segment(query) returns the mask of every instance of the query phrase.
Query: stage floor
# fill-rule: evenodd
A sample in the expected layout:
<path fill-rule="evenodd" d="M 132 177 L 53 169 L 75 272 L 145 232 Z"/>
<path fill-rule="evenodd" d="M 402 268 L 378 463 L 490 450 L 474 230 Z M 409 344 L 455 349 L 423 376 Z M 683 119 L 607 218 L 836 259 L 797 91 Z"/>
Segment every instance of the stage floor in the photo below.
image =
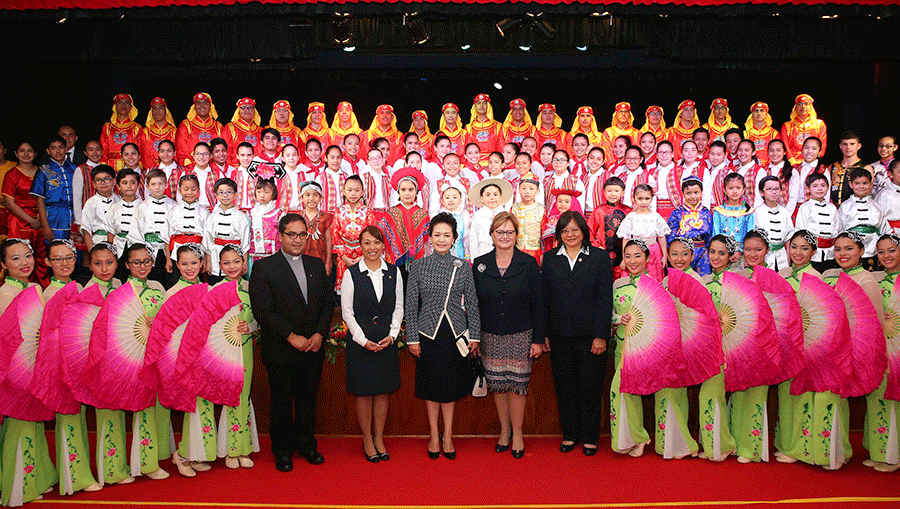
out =
<path fill-rule="evenodd" d="M 212 470 L 191 479 L 181 478 L 170 461 L 162 464 L 172 477 L 158 482 L 142 477 L 130 485 L 113 485 L 95 493 L 83 493 L 61 498 L 56 491 L 33 503 L 33 507 L 167 508 L 172 507 L 260 508 L 415 509 L 563 509 L 657 507 L 763 507 L 768 506 L 810 508 L 900 508 L 900 472 L 885 474 L 861 465 L 866 455 L 860 444 L 861 434 L 851 434 L 855 456 L 840 470 L 832 473 L 810 465 L 772 463 L 741 465 L 732 457 L 721 464 L 699 459 L 664 460 L 649 448 L 642 459 L 617 455 L 610 449 L 608 435 L 601 438 L 600 449 L 595 457 L 585 457 L 579 448 L 565 455 L 558 451 L 559 437 L 526 437 L 526 457 L 516 460 L 508 453 L 494 453 L 495 438 L 456 438 L 457 458 L 432 460 L 426 456 L 427 440 L 422 437 L 387 438 L 386 442 L 392 460 L 372 465 L 364 459 L 359 437 L 320 437 L 319 448 L 326 459 L 324 465 L 312 466 L 295 457 L 293 472 L 279 473 L 268 450 L 268 436 L 261 437 L 263 452 L 254 455 L 255 468 L 228 470 L 220 459 Z"/>

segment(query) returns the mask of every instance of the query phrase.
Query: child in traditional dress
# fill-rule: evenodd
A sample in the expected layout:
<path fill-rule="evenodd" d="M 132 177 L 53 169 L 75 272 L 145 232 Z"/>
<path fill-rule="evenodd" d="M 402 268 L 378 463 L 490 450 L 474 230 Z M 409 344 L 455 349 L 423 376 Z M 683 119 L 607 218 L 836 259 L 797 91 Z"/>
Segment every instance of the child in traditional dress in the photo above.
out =
<path fill-rule="evenodd" d="M 146 181 L 148 198 L 142 201 L 137 210 L 138 227 L 144 243 L 148 245 L 154 252 L 154 265 L 149 278 L 165 286 L 167 285 L 166 256 L 162 239 L 164 232 L 168 227 L 167 218 L 168 211 L 175 207 L 175 202 L 164 194 L 167 187 L 167 179 L 161 170 L 155 169 L 147 172 Z"/>
<path fill-rule="evenodd" d="M 801 152 L 803 160 L 793 166 L 793 171 L 797 174 L 800 184 L 799 194 L 797 200 L 798 207 L 807 201 L 808 197 L 806 180 L 814 173 L 821 174 L 827 178 L 831 176 L 826 171 L 826 166 L 819 161 L 819 156 L 821 149 L 821 140 L 816 137 L 812 136 L 804 140 Z"/>
<path fill-rule="evenodd" d="M 319 139 L 310 137 L 305 144 L 305 158 L 303 163 L 298 167 L 305 173 L 308 178 L 311 173 L 317 176 L 325 169 L 326 161 L 322 158 L 323 146 Z"/>
<path fill-rule="evenodd" d="M 107 222 L 108 213 L 114 204 L 121 200 L 119 196 L 113 193 L 115 178 L 115 172 L 109 165 L 98 165 L 91 172 L 91 177 L 96 193 L 86 201 L 82 210 L 81 223 L 82 238 L 89 253 L 95 244 L 108 241 Z"/>
<path fill-rule="evenodd" d="M 784 196 L 779 197 L 779 203 L 785 206 L 791 212 L 796 205 L 796 201 L 799 196 L 801 183 L 797 173 L 793 172 L 790 162 L 786 160 L 785 143 L 779 139 L 772 139 L 768 145 L 769 162 L 756 173 L 756 181 L 752 183 L 748 181 L 747 186 L 753 185 L 758 190 L 761 179 L 767 176 L 776 176 L 783 184 Z M 757 194 L 753 203 L 754 208 L 763 204 L 763 199 L 761 195 Z"/>
<path fill-rule="evenodd" d="M 81 405 L 80 412 L 64 413 L 57 411 L 55 417 L 56 425 L 55 429 L 56 445 L 57 469 L 60 482 L 60 495 L 70 495 L 77 491 L 99 491 L 103 487 L 96 481 L 90 469 L 90 451 L 86 429 L 86 407 Z M 50 304 L 50 300 L 65 286 L 72 282 L 72 277 L 78 257 L 74 245 L 69 239 L 61 239 L 50 242 L 46 263 L 53 273 L 49 286 L 43 291 L 43 299 L 46 305 L 40 331 L 45 334 L 49 328 L 53 328 L 58 336 L 59 324 L 66 316 L 48 316 L 51 309 L 61 312 L 63 308 Z M 58 352 L 46 351 L 42 340 L 35 361 L 39 363 L 48 355 L 46 362 L 57 363 L 63 362 Z M 33 394 L 36 380 L 32 378 L 32 390 Z M 64 383 L 61 378 L 50 383 Z M 75 283 L 78 293 L 82 287 Z M 65 298 L 61 293 L 57 298 Z M 54 347 L 59 348 L 58 342 Z"/>
<path fill-rule="evenodd" d="M 572 139 L 572 157 L 569 163 L 569 170 L 576 178 L 583 179 L 588 172 L 587 157 L 588 159 L 588 150 L 590 145 L 588 136 L 583 133 L 576 133 Z"/>
<path fill-rule="evenodd" d="M 280 238 L 277 225 L 284 212 L 277 205 L 278 191 L 274 181 L 270 179 L 258 179 L 256 183 L 255 198 L 255 204 L 249 213 L 251 233 L 248 273 L 252 272 L 253 263 L 257 260 L 275 254 L 280 248 Z"/>
<path fill-rule="evenodd" d="M 236 149 L 236 153 L 238 162 L 238 166 L 233 173 L 235 182 L 237 183 L 238 191 L 235 199 L 235 203 L 239 210 L 246 213 L 255 205 L 255 186 L 256 176 L 250 173 L 249 169 L 254 157 L 254 148 L 249 142 L 241 142 Z"/>
<path fill-rule="evenodd" d="M 874 467 L 878 472 L 893 472 L 900 469 L 900 450 L 898 450 L 898 423 L 900 423 L 900 406 L 895 396 L 889 399 L 885 395 L 891 377 L 895 384 L 897 374 L 886 372 L 884 381 L 878 388 L 866 397 L 866 414 L 863 445 L 869 452 L 869 458 L 862 463 L 866 466 Z M 883 310 L 886 317 L 894 311 L 891 307 L 892 296 L 895 289 L 897 276 L 900 271 L 900 236 L 893 233 L 882 235 L 877 244 L 877 253 L 879 264 L 886 270 L 878 283 L 881 289 Z M 887 339 L 887 351 L 889 359 L 898 355 L 899 344 L 896 337 L 885 328 Z"/>
<path fill-rule="evenodd" d="M 776 460 L 782 463 L 794 463 L 802 456 L 810 458 L 811 452 L 809 423 L 803 421 L 812 420 L 812 407 L 814 400 L 812 392 L 806 392 L 800 395 L 792 395 L 791 388 L 794 378 L 778 384 L 778 422 L 776 426 L 774 443 Z M 818 279 L 822 277 L 810 262 L 817 250 L 817 234 L 804 229 L 796 229 L 788 238 L 788 253 L 791 265 L 791 269 L 783 269 L 779 273 L 791 285 L 795 292 L 799 291 L 803 275 L 808 274 Z"/>
<path fill-rule="evenodd" d="M 535 199 L 543 208 L 543 198 L 544 200 L 543 186 L 537 176 L 531 173 L 531 157 L 527 152 L 522 152 L 516 156 L 516 174 L 509 180 L 514 190 L 513 203 L 522 201 L 520 184 L 523 179 L 538 179 L 540 185 L 538 187 L 538 193 Z"/>
<path fill-rule="evenodd" d="M 645 446 L 650 443 L 650 438 L 643 424 L 643 407 L 641 396 L 621 392 L 620 387 L 622 364 L 625 336 L 625 328 L 634 317 L 630 312 L 632 303 L 640 278 L 647 274 L 648 264 L 651 254 L 650 248 L 644 240 L 637 238 L 626 241 L 623 252 L 623 266 L 630 276 L 618 279 L 614 284 L 613 303 L 614 311 L 613 322 L 616 326 L 614 349 L 615 374 L 610 387 L 610 429 L 612 450 L 620 454 L 627 454 L 633 457 L 643 456 Z M 625 425 L 629 426 L 627 430 L 618 429 Z"/>
<path fill-rule="evenodd" d="M 700 422 L 700 440 L 703 450 L 699 457 L 717 462 L 723 461 L 736 450 L 736 443 L 729 428 L 727 420 L 727 408 L 725 394 L 724 363 L 719 373 L 701 384 L 699 398 Z M 720 308 L 722 285 L 721 279 L 731 260 L 738 252 L 737 242 L 731 237 L 719 234 L 712 238 L 709 245 L 709 254 L 711 274 L 704 279 L 717 308 Z"/>
<path fill-rule="evenodd" d="M 124 166 L 117 171 L 117 173 L 125 169 L 135 172 L 138 176 L 138 181 L 137 196 L 142 199 L 146 196 L 145 191 L 145 182 L 143 178 L 144 172 L 140 162 L 141 156 L 139 147 L 134 143 L 125 143 L 120 150 Z"/>
<path fill-rule="evenodd" d="M 520 226 L 520 231 L 517 241 L 517 248 L 535 258 L 540 266 L 542 260 L 541 237 L 541 226 L 545 210 L 543 205 L 537 202 L 536 198 L 541 195 L 540 188 L 540 181 L 530 172 L 519 178 L 518 185 L 518 193 L 521 199 L 512 207 L 512 212 L 516 217 Z M 520 154 L 517 159 L 522 156 L 528 154 Z"/>
<path fill-rule="evenodd" d="M 595 246 L 605 249 L 610 254 L 613 275 L 616 279 L 621 276 L 622 248 L 623 241 L 618 235 L 619 226 L 632 209 L 621 202 L 625 186 L 624 182 L 617 177 L 611 176 L 603 184 L 603 193 L 606 202 L 596 208 L 588 220 L 591 242 Z"/>
<path fill-rule="evenodd" d="M 709 167 L 704 170 L 702 178 L 703 184 L 703 196 L 702 200 L 703 206 L 712 209 L 725 202 L 723 183 L 724 176 L 731 171 L 729 162 L 726 156 L 727 151 L 724 142 L 720 141 L 714 141 L 711 145 L 709 151 Z"/>
<path fill-rule="evenodd" d="M 581 213 L 580 205 L 577 199 L 580 194 L 578 190 L 561 188 L 552 190 L 553 204 L 549 212 L 543 219 L 541 227 L 541 240 L 543 248 L 545 252 L 558 247 L 558 243 L 556 237 L 556 227 L 559 219 L 563 213 L 571 209 Z"/>
<path fill-rule="evenodd" d="M 315 180 L 321 185 L 321 200 L 318 206 L 324 211 L 334 214 L 342 204 L 342 191 L 344 183 L 348 177 L 340 170 L 341 152 L 339 147 L 332 145 L 327 148 L 326 153 L 326 166 Z"/>
<path fill-rule="evenodd" d="M 738 145 L 737 158 L 732 168 L 732 171 L 738 173 L 744 178 L 745 182 L 756 182 L 756 175 L 762 168 L 755 156 L 755 146 L 753 142 L 745 139 L 740 141 Z M 748 203 L 754 203 L 755 199 L 755 188 L 752 186 L 747 186 L 744 199 Z"/>
<path fill-rule="evenodd" d="M 733 264 L 741 258 L 740 246 L 747 231 L 755 228 L 754 210 L 750 205 L 743 201 L 745 190 L 745 183 L 743 177 L 736 173 L 729 173 L 724 180 L 724 184 L 726 199 L 726 203 L 715 208 L 713 212 L 713 235 L 723 234 L 734 239 L 737 246 L 736 251 L 731 254 Z"/>
<path fill-rule="evenodd" d="M 656 181 L 647 171 L 644 166 L 643 155 L 638 147 L 632 146 L 627 149 L 625 153 L 623 171 L 618 175 L 625 184 L 625 188 L 623 196 L 623 203 L 628 206 L 634 208 L 633 195 L 637 186 L 642 185 L 648 185 L 652 191 L 656 188 Z M 656 205 L 655 200 L 651 200 L 649 210 L 654 213 L 656 212 Z"/>
<path fill-rule="evenodd" d="M 843 228 L 838 221 L 837 207 L 826 199 L 830 187 L 826 175 L 819 173 L 813 173 L 806 177 L 805 183 L 807 200 L 799 206 L 796 221 L 796 228 L 809 231 L 816 236 L 817 241 L 812 260 L 813 267 L 819 272 L 837 267 L 833 253 L 834 236 Z"/>
<path fill-rule="evenodd" d="M 499 178 L 504 178 L 503 163 L 503 153 L 495 151 L 489 154 L 486 167 L 479 172 L 479 180 L 492 177 Z"/>
<path fill-rule="evenodd" d="M 347 268 L 359 262 L 363 256 L 359 241 L 359 235 L 365 227 L 374 224 L 374 218 L 371 211 L 366 207 L 362 200 L 363 194 L 363 184 L 359 176 L 351 176 L 344 182 L 343 191 L 343 204 L 334 215 L 331 234 L 334 244 L 332 251 L 336 256 L 337 263 L 335 272 L 336 278 L 336 289 L 339 291 L 344 274 Z"/>
<path fill-rule="evenodd" d="M 285 175 L 277 181 L 279 198 L 279 206 L 285 214 L 293 212 L 299 213 L 303 208 L 301 197 L 300 187 L 303 182 L 315 180 L 318 174 L 304 172 L 299 166 L 300 155 L 297 148 L 293 144 L 288 144 L 283 148 L 282 155 L 284 163 Z"/>
<path fill-rule="evenodd" d="M 468 202 L 479 208 L 472 216 L 469 238 L 469 254 L 473 260 L 493 249 L 493 242 L 489 232 L 494 217 L 499 213 L 507 210 L 512 199 L 513 193 L 512 187 L 506 179 L 491 177 L 482 181 L 471 187 L 468 193 Z"/>
<path fill-rule="evenodd" d="M 398 266 L 405 281 L 408 274 L 408 263 L 424 257 L 426 252 L 425 245 L 426 229 L 429 217 L 427 211 L 415 204 L 417 196 L 425 181 L 425 176 L 419 171 L 414 168 L 402 168 L 392 174 L 392 186 L 397 192 L 400 202 L 397 206 L 391 207 L 378 226 L 386 234 L 386 253 L 387 261 Z"/>
<path fill-rule="evenodd" d="M 391 196 L 390 175 L 389 171 L 385 166 L 385 160 L 382 152 L 376 149 L 369 150 L 368 157 L 367 156 L 368 164 L 359 175 L 364 185 L 364 202 L 369 209 L 379 219 L 387 212 L 391 204 L 390 200 Z M 410 154 L 418 154 L 418 152 L 410 152 Z"/>
<path fill-rule="evenodd" d="M 355 134 L 349 134 L 345 136 L 341 145 L 343 148 L 343 156 L 340 168 L 342 172 L 348 175 L 359 175 L 363 170 L 367 162 L 359 156 L 360 144 L 359 136 Z"/>
<path fill-rule="evenodd" d="M 196 400 L 196 408 L 194 412 L 185 412 L 183 421 L 181 441 L 176 452 L 172 456 L 172 461 L 183 477 L 194 477 L 198 471 L 207 471 L 211 469 L 208 463 L 215 460 L 217 451 L 214 408 L 212 403 L 198 396 Z M 200 283 L 200 275 L 205 254 L 201 244 L 189 243 L 179 247 L 176 253 L 179 272 L 181 276 L 178 282 L 167 291 L 165 299 L 169 299 L 185 288 Z M 233 252 L 232 245 L 228 245 L 229 253 Z"/>
<path fill-rule="evenodd" d="M 464 160 L 462 161 L 463 167 L 480 176 L 483 167 L 480 163 L 481 154 L 479 144 L 472 142 L 466 145 L 464 155 Z"/>
<path fill-rule="evenodd" d="M 548 173 L 544 180 L 545 206 L 549 210 L 555 202 L 555 196 L 552 192 L 557 189 L 565 189 L 578 191 L 578 195 L 570 194 L 572 196 L 577 196 L 580 205 L 580 209 L 584 211 L 584 194 L 585 190 L 583 182 L 571 175 L 568 169 L 569 157 L 565 150 L 555 150 L 552 156 L 552 172 Z"/>
<path fill-rule="evenodd" d="M 462 196 L 465 191 L 462 186 L 456 183 L 444 183 L 442 187 L 440 212 L 445 212 L 453 216 L 456 221 L 457 227 L 457 238 L 451 250 L 451 254 L 455 257 L 469 261 L 468 248 L 468 237 L 470 225 L 470 217 L 462 202 Z"/>
<path fill-rule="evenodd" d="M 703 183 L 698 177 L 690 176 L 681 183 L 681 193 L 683 197 L 683 204 L 675 209 L 670 215 L 667 223 L 671 231 L 667 238 L 669 243 L 676 237 L 690 238 L 694 243 L 692 252 L 694 256 L 691 266 L 701 277 L 710 273 L 707 247 L 709 240 L 712 236 L 713 218 L 712 213 L 701 202 Z"/>
<path fill-rule="evenodd" d="M 873 180 L 870 170 L 866 168 L 855 168 L 848 173 L 853 195 L 842 203 L 838 210 L 838 219 L 842 227 L 850 231 L 860 234 L 864 240 L 863 267 L 869 271 L 874 271 L 876 266 L 875 247 L 878 238 L 881 234 L 890 231 L 884 212 L 871 195 Z"/>
<path fill-rule="evenodd" d="M 884 212 L 889 229 L 888 233 L 900 234 L 900 159 L 893 159 L 888 166 L 888 179 L 884 182 L 881 190 L 877 195 L 876 202 Z"/>
<path fill-rule="evenodd" d="M 218 203 L 209 216 L 205 225 L 202 244 L 204 249 L 209 255 L 206 265 L 209 275 L 209 284 L 214 284 L 220 281 L 223 277 L 219 269 L 218 254 L 222 246 L 230 244 L 236 245 L 245 256 L 245 260 L 250 247 L 250 227 L 247 215 L 235 208 L 234 199 L 237 189 L 236 183 L 228 178 L 222 178 L 217 181 L 214 186 Z"/>
<path fill-rule="evenodd" d="M 759 186 L 759 192 L 763 197 L 763 204 L 755 209 L 754 214 L 755 228 L 760 229 L 766 232 L 769 244 L 766 259 L 766 265 L 776 271 L 788 267 L 788 258 L 785 243 L 789 234 L 793 229 L 793 222 L 787 209 L 778 203 L 778 198 L 782 192 L 782 183 L 777 177 L 769 176 L 762 179 Z"/>
<path fill-rule="evenodd" d="M 474 183 L 460 174 L 460 163 L 459 156 L 454 153 L 448 153 L 443 160 L 443 175 L 435 184 L 430 201 L 429 212 L 431 216 L 436 215 L 441 207 L 441 193 L 445 184 L 458 185 L 464 188 L 466 195 Z M 474 209 L 468 201 L 464 199 L 463 206 L 469 214 L 474 213 Z"/>
<path fill-rule="evenodd" d="M 36 404 L 34 415 L 11 417 L 8 412 L 2 425 L 2 462 L 3 468 L 0 488 L 3 506 L 16 506 L 38 499 L 58 481 L 56 472 L 51 461 L 46 440 L 44 421 L 53 418 L 53 412 Z M 0 243 L 0 260 L 4 274 L 3 284 L 0 288 L 0 316 L 7 320 L 14 320 L 17 314 L 9 306 L 20 293 L 37 285 L 28 282 L 35 267 L 34 253 L 27 239 L 9 238 Z M 0 393 L 0 400 L 6 405 L 12 403 L 22 395 L 5 388 Z M 4 355 L 12 355 L 13 346 L 4 344 L 2 349 L 10 351 Z M 13 337 L 2 337 L 3 342 L 11 341 Z"/>
<path fill-rule="evenodd" d="M 655 449 L 657 453 L 667 459 L 682 459 L 688 456 L 698 456 L 699 446 L 689 430 L 687 425 L 688 419 L 689 401 L 686 387 L 663 388 L 654 394 L 654 400 L 656 411 L 656 422 L 661 424 L 655 428 Z M 668 239 L 668 260 L 671 267 L 684 272 L 698 281 L 702 282 L 702 278 L 692 267 L 695 245 L 693 239 L 686 237 L 676 237 Z M 668 284 L 668 279 L 663 282 Z"/>
<path fill-rule="evenodd" d="M 168 278 L 169 288 L 176 283 L 179 277 L 178 270 L 175 265 L 177 248 L 186 243 L 202 243 L 203 235 L 209 212 L 199 201 L 200 190 L 198 176 L 190 174 L 180 177 L 178 184 L 178 199 L 175 206 L 167 213 L 168 230 L 160 237 L 164 244 L 167 259 L 166 264 L 166 270 L 169 274 Z"/>
<path fill-rule="evenodd" d="M 672 195 L 679 197 L 680 187 L 676 186 L 675 192 L 671 191 L 669 187 L 670 183 L 669 178 L 675 171 L 675 164 L 673 160 L 674 152 L 673 144 L 666 140 L 662 140 L 658 145 L 655 152 L 657 166 L 654 171 L 654 176 L 657 182 L 657 193 L 656 197 L 657 207 L 657 212 L 668 220 L 676 206 Z M 671 185 L 675 185 L 674 177 Z"/>
<path fill-rule="evenodd" d="M 140 229 L 138 213 L 138 207 L 142 201 L 138 195 L 141 178 L 139 174 L 129 169 L 121 169 L 116 176 L 117 186 L 122 199 L 111 207 L 106 218 L 107 240 L 113 244 L 117 252 L 123 253 L 117 278 L 123 281 L 127 276 L 126 261 L 124 257 L 126 247 L 136 243 L 143 243 L 143 238 Z"/>
<path fill-rule="evenodd" d="M 617 231 L 617 236 L 625 240 L 638 239 L 642 240 L 649 246 L 650 252 L 647 271 L 650 276 L 659 281 L 663 279 L 663 267 L 667 265 L 666 254 L 666 237 L 671 231 L 665 220 L 657 213 L 651 210 L 651 206 L 653 198 L 653 190 L 649 184 L 639 184 L 634 189 L 633 196 L 634 210 L 625 216 Z"/>
<path fill-rule="evenodd" d="M 309 234 L 304 253 L 321 259 L 324 263 L 327 275 L 332 275 L 333 259 L 333 225 L 334 215 L 320 209 L 319 205 L 321 198 L 321 185 L 315 181 L 306 181 L 301 184 L 300 190 L 303 207 L 302 215 L 307 225 L 307 230 Z"/>

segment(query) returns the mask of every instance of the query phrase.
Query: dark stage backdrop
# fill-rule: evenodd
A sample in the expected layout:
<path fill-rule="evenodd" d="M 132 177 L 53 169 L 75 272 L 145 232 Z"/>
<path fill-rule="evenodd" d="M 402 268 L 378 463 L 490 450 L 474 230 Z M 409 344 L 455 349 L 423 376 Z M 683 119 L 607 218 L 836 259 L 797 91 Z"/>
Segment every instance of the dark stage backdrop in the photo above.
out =
<path fill-rule="evenodd" d="M 151 98 L 164 96 L 177 122 L 183 120 L 195 92 L 210 92 L 223 124 L 229 122 L 237 100 L 247 95 L 256 99 L 264 125 L 276 100 L 285 99 L 291 101 L 297 126 L 305 127 L 307 102 L 324 101 L 330 123 L 338 101 L 351 100 L 362 128 L 367 129 L 379 103 L 393 104 L 401 131 L 409 130 L 411 111 L 426 109 L 432 133 L 438 129 L 441 105 L 450 101 L 461 106 L 463 121 L 467 123 L 473 96 L 484 91 L 491 95 L 496 120 L 504 121 L 510 100 L 520 97 L 526 101 L 533 120 L 537 120 L 537 106 L 544 102 L 555 103 L 567 131 L 572 125 L 577 107 L 592 105 L 601 130 L 609 125 L 615 102 L 631 102 L 639 129 L 644 122 L 644 109 L 653 103 L 664 107 L 667 125 L 672 125 L 680 100 L 695 99 L 702 122 L 707 121 L 709 103 L 716 97 L 727 97 L 734 122 L 743 127 L 751 104 L 760 100 L 769 103 L 776 128 L 788 119 L 796 94 L 811 93 L 819 116 L 828 124 L 828 162 L 841 156 L 836 146 L 843 129 L 855 129 L 862 135 L 864 160 L 875 160 L 877 138 L 900 129 L 900 97 L 895 94 L 900 76 L 898 61 L 846 63 L 839 65 L 804 62 L 772 62 L 770 72 L 742 69 L 674 69 L 628 68 L 591 68 L 591 57 L 559 59 L 552 56 L 537 56 L 527 61 L 519 57 L 498 57 L 523 66 L 496 68 L 497 62 L 479 62 L 479 57 L 458 60 L 458 68 L 414 68 L 411 57 L 359 56 L 355 68 L 251 69 L 244 64 L 210 66 L 120 67 L 110 64 L 20 64 L 26 71 L 7 76 L 0 84 L 4 101 L 0 138 L 8 149 L 24 138 L 42 146 L 61 124 L 71 124 L 79 135 L 79 146 L 98 136 L 103 123 L 110 119 L 112 96 L 120 91 L 132 94 L 139 112 L 138 122 L 144 123 Z M 409 68 L 383 68 L 386 61 Z M 553 62 L 571 64 L 577 67 L 552 67 Z"/>

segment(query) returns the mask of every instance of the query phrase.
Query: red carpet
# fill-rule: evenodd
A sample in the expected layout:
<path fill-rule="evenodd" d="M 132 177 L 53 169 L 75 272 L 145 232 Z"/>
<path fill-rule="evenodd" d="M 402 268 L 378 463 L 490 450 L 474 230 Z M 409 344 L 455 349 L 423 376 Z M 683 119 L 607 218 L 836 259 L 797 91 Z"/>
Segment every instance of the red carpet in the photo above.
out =
<path fill-rule="evenodd" d="M 900 508 L 900 471 L 891 474 L 879 473 L 860 464 L 866 456 L 858 433 L 851 436 L 856 456 L 840 471 L 832 472 L 802 464 L 785 465 L 778 463 L 739 465 L 734 458 L 719 464 L 700 459 L 664 460 L 648 447 L 645 457 L 634 459 L 611 452 L 608 438 L 603 436 L 597 456 L 585 457 L 579 448 L 568 454 L 558 452 L 558 437 L 526 438 L 526 456 L 518 461 L 508 453 L 494 453 L 494 438 L 456 438 L 457 459 L 430 460 L 426 454 L 427 441 L 423 438 L 390 438 L 385 440 L 393 459 L 373 465 L 364 460 L 360 438 L 321 437 L 319 448 L 327 460 L 321 466 L 312 466 L 295 457 L 292 473 L 278 473 L 267 450 L 268 437 L 262 437 L 264 451 L 254 455 L 255 469 L 228 470 L 220 459 L 211 470 L 192 479 L 181 478 L 170 461 L 163 464 L 172 477 L 158 482 L 142 477 L 129 486 L 112 485 L 99 492 L 60 497 L 55 491 L 33 505 L 37 507 L 219 507 L 350 508 L 494 508 L 499 509 L 546 508 L 767 506 L 814 508 L 829 507 Z"/>

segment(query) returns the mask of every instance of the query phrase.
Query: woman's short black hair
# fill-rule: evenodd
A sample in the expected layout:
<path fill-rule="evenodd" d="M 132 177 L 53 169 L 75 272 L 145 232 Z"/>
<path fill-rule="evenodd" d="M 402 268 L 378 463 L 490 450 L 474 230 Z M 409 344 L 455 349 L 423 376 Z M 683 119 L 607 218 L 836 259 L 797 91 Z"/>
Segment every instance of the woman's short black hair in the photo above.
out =
<path fill-rule="evenodd" d="M 441 212 L 434 216 L 431 220 L 428 227 L 428 234 L 431 236 L 436 225 L 441 224 L 446 224 L 450 226 L 453 234 L 454 242 L 458 237 L 457 222 L 453 215 L 446 212 Z"/>
<path fill-rule="evenodd" d="M 555 236 L 558 244 L 563 246 L 562 235 L 562 231 L 573 221 L 574 221 L 583 234 L 582 247 L 586 248 L 590 246 L 590 235 L 587 222 L 582 214 L 573 210 L 568 210 L 561 215 L 556 225 Z"/>

